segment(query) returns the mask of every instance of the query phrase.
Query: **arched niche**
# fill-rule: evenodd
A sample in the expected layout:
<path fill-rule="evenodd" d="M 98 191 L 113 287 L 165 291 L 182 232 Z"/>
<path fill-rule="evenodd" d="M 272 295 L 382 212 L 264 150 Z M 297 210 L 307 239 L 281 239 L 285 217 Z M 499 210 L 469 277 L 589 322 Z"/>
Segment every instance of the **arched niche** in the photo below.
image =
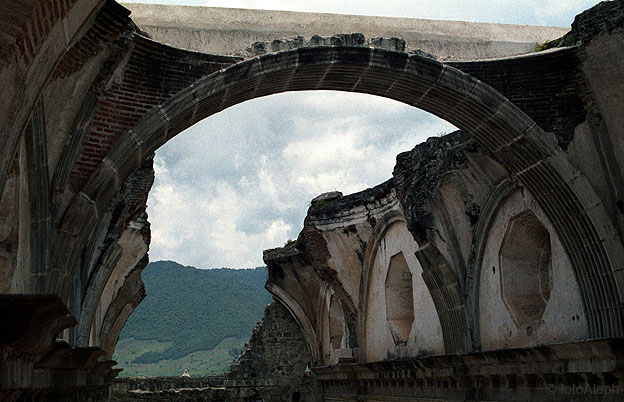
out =
<path fill-rule="evenodd" d="M 364 268 L 366 289 L 364 293 L 361 332 L 362 346 L 364 350 L 361 354 L 363 360 L 369 362 L 387 359 L 442 354 L 444 353 L 444 345 L 440 321 L 431 295 L 422 277 L 423 270 L 415 254 L 418 247 L 407 227 L 406 222 L 399 211 L 391 211 L 388 215 L 380 218 L 368 245 Z"/>
<path fill-rule="evenodd" d="M 549 232 L 530 209 L 512 217 L 509 221 L 499 252 L 499 260 L 502 297 L 512 317 L 518 326 L 539 325 L 550 297 L 552 277 L 551 262 L 551 242 Z"/>
<path fill-rule="evenodd" d="M 484 351 L 518 347 L 530 347 L 542 344 L 576 341 L 588 337 L 588 324 L 579 285 L 575 278 L 571 262 L 552 224 L 529 191 L 522 186 L 512 191 L 499 202 L 488 226 L 481 257 L 482 262 L 478 274 L 478 321 L 480 329 L 481 346 Z"/>
<path fill-rule="evenodd" d="M 335 351 L 343 347 L 344 329 L 344 313 L 339 299 L 334 295 L 330 296 L 329 311 L 329 347 Z"/>
<path fill-rule="evenodd" d="M 348 340 L 349 332 L 345 320 L 344 307 L 340 298 L 334 291 L 329 284 L 324 283 L 322 293 L 318 320 L 321 336 L 322 365 L 334 365 L 339 363 L 354 362 L 354 351 L 348 347 Z"/>
<path fill-rule="evenodd" d="M 399 252 L 391 257 L 388 266 L 385 284 L 386 321 L 394 341 L 397 346 L 402 345 L 407 345 L 414 320 L 413 278 L 408 265 L 402 252 Z"/>

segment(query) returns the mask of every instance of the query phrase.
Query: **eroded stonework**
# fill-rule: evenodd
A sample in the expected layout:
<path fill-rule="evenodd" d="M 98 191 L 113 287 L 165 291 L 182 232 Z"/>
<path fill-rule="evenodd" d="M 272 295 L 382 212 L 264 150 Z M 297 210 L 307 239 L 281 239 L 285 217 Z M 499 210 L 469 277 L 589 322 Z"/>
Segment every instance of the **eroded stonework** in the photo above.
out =
<path fill-rule="evenodd" d="M 231 365 L 226 376 L 225 387 L 245 388 L 249 390 L 247 398 L 268 401 L 280 401 L 289 402 L 294 400 L 309 401 L 312 394 L 312 384 L 308 368 L 311 362 L 308 346 L 303 337 L 300 327 L 286 308 L 278 302 L 274 302 L 266 307 L 264 317 L 254 329 L 248 344 L 236 361 Z"/>

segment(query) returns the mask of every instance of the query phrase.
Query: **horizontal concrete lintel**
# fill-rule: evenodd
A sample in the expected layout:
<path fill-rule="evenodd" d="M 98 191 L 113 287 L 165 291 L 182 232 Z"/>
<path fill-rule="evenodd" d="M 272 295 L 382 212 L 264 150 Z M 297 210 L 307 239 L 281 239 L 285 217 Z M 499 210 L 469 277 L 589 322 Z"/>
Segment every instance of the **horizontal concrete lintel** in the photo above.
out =
<path fill-rule="evenodd" d="M 569 28 L 467 22 L 336 14 L 209 7 L 172 6 L 125 3 L 125 7 L 132 10 L 131 18 L 144 30 L 157 40 L 187 49 L 216 54 L 233 54 L 244 50 L 255 42 L 269 42 L 276 39 L 285 39 L 298 36 L 308 39 L 314 35 L 329 36 L 340 34 L 361 33 L 368 37 L 400 38 L 406 41 L 408 48 L 415 49 L 431 47 L 425 51 L 437 49 L 440 56 L 461 60 L 478 58 L 510 56 L 535 51 L 535 44 L 561 37 L 568 32 Z M 208 40 L 219 36 L 221 40 Z"/>

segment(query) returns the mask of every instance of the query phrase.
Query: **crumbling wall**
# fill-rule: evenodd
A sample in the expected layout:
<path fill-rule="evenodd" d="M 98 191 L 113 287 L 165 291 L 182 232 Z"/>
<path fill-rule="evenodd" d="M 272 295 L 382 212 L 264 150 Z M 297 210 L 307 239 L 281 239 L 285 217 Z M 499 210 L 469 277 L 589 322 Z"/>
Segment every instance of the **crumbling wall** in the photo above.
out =
<path fill-rule="evenodd" d="M 291 314 L 281 303 L 275 301 L 266 307 L 264 316 L 254 329 L 249 342 L 239 358 L 232 364 L 226 376 L 226 388 L 234 387 L 240 389 L 245 398 L 257 398 L 263 401 L 303 401 L 304 396 L 310 395 L 311 389 L 310 379 L 306 375 L 306 369 L 311 359 L 307 344 L 303 337 L 301 329 Z"/>
<path fill-rule="evenodd" d="M 166 376 L 146 377 L 129 377 L 116 379 L 114 385 L 111 390 L 115 395 L 131 391 L 149 391 L 153 392 L 162 391 L 173 389 L 190 388 L 196 388 L 223 387 L 225 379 L 225 375 L 218 375 L 216 376 L 188 377 L 181 376 L 177 377 Z"/>

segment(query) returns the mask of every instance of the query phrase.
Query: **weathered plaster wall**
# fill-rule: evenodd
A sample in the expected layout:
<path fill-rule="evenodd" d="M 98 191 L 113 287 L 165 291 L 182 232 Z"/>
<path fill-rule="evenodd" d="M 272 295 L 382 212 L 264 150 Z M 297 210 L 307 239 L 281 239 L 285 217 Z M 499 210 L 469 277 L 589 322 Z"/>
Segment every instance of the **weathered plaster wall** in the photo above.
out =
<path fill-rule="evenodd" d="M 589 122 L 585 121 L 575 128 L 573 140 L 569 143 L 566 152 L 572 164 L 586 175 L 592 178 L 590 184 L 600 196 L 604 200 L 609 200 L 606 205 L 614 221 L 617 221 L 616 207 L 616 201 L 611 187 L 612 179 L 609 175 L 608 171 L 604 169 L 602 160 L 605 152 L 600 148 L 600 144 L 596 142 L 596 135 Z"/>
<path fill-rule="evenodd" d="M 603 193 L 607 193 L 610 200 L 610 210 L 612 219 L 618 223 L 620 238 L 624 233 L 624 182 L 622 178 L 624 174 L 624 131 L 624 96 L 622 92 L 624 88 L 620 78 L 624 75 L 624 62 L 620 56 L 624 42 L 624 4 L 620 1 L 606 2 L 577 16 L 573 25 L 576 29 L 569 35 L 569 39 L 583 46 L 578 53 L 581 61 L 580 70 L 583 74 L 587 91 L 585 100 L 588 112 L 588 121 L 595 146 L 599 156 L 602 174 L 606 176 L 608 191 L 602 186 Z"/>
<path fill-rule="evenodd" d="M 533 197 L 521 187 L 515 190 L 504 199 L 497 208 L 495 216 L 489 227 L 479 277 L 479 315 L 482 350 L 497 350 L 509 348 L 528 347 L 554 343 L 570 342 L 586 339 L 588 326 L 578 286 L 568 258 L 552 225 Z M 502 275 L 511 273 L 502 271 L 500 257 L 502 243 L 509 226 L 510 218 L 531 210 L 548 231 L 550 238 L 550 284 L 549 299 L 542 317 L 537 322 L 521 325 L 515 323 L 503 298 L 502 283 Z M 522 249 L 519 253 L 526 254 L 539 253 L 538 249 Z M 522 283 L 514 283 L 518 287 L 523 287 Z"/>
<path fill-rule="evenodd" d="M 584 50 L 582 69 L 588 81 L 591 90 L 607 129 L 609 139 L 614 148 L 615 160 L 620 164 L 620 172 L 624 175 L 624 169 L 621 162 L 624 158 L 624 135 L 623 131 L 624 123 L 624 86 L 621 82 L 621 78 L 624 74 L 624 64 L 621 59 L 621 50 L 624 45 L 624 29 L 620 28 L 608 36 L 599 37 L 591 41 Z"/>
<path fill-rule="evenodd" d="M 374 220 L 379 218 L 396 207 L 397 201 L 390 193 L 361 199 L 356 198 L 352 201 L 347 201 L 337 214 L 327 214 L 320 208 L 311 217 L 310 224 L 320 230 L 328 251 L 327 267 L 336 273 L 336 278 L 349 296 L 353 305 L 363 303 L 360 299 L 361 280 L 365 255 L 368 245 L 374 233 Z M 321 207 L 323 202 L 319 200 L 316 204 Z"/>

